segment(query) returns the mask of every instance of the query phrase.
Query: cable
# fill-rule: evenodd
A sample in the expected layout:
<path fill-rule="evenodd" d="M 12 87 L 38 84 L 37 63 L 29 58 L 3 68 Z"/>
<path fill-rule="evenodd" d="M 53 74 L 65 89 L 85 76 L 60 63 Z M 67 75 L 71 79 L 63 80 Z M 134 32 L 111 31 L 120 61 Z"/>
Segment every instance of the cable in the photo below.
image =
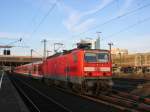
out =
<path fill-rule="evenodd" d="M 41 0 L 42 2 L 37 10 L 37 11 L 33 17 L 32 16 L 31 23 L 34 22 L 34 21 L 37 17 L 39 12 L 41 9 L 44 1 L 42 0 Z"/>
<path fill-rule="evenodd" d="M 150 20 L 150 17 L 146 18 L 135 23 L 126 27 L 127 28 L 124 28 L 117 32 L 109 35 L 107 36 L 105 36 L 105 38 L 112 37 L 119 34 L 120 33 L 121 33 L 130 29 L 138 25 L 148 21 Z"/>
<path fill-rule="evenodd" d="M 41 20 L 37 26 L 33 31 L 30 36 L 30 39 L 36 31 L 37 31 L 40 26 L 48 16 L 50 13 L 50 11 L 51 13 L 56 6 L 58 1 L 59 2 L 61 0 L 56 0 L 54 4 L 50 7 L 48 11 L 45 15 Z M 36 52 L 35 48 L 34 50 L 38 55 L 43 56 L 41 55 L 37 52 Z M 32 20 L 33 21 L 34 20 L 36 16 L 34 16 Z M 31 49 L 30 45 L 29 48 Z M 40 7 L 41 7 L 41 6 L 40 5 Z M 40 9 L 40 8 L 39 7 L 39 9 Z M 24 35 L 23 36 L 24 38 Z M 25 42 L 24 41 L 24 43 L 25 43 Z"/>
<path fill-rule="evenodd" d="M 7 47 L 9 45 L 11 45 L 15 43 L 23 41 L 22 40 L 22 38 L 19 38 L 18 40 L 11 42 L 8 44 L 7 43 Z"/>
<path fill-rule="evenodd" d="M 34 48 L 33 51 L 40 56 L 43 57 L 42 55 L 38 53 Z"/>
<path fill-rule="evenodd" d="M 61 0 L 56 0 L 56 1 L 50 8 L 43 18 L 41 20 L 37 26 L 33 31 L 30 36 L 30 38 L 31 38 L 33 34 L 37 31 L 40 26 L 48 16 L 50 13 L 50 11 L 51 13 L 56 6 L 58 1 L 59 2 Z M 41 55 L 37 52 L 36 52 L 35 48 L 34 50 L 38 55 L 43 56 Z M 30 47 L 29 47 L 30 49 L 32 48 Z M 33 20 L 33 19 L 32 18 L 32 20 Z M 25 42 L 24 41 L 24 43 L 25 43 Z"/>
<path fill-rule="evenodd" d="M 123 14 L 120 16 L 118 16 L 106 21 L 105 22 L 98 25 L 92 28 L 90 28 L 85 31 L 71 37 L 79 36 L 91 30 L 93 30 L 97 28 L 107 24 L 113 21 L 124 17 L 131 14 L 136 12 L 140 10 L 150 6 L 150 2 L 149 4 L 147 4 L 135 9 Z"/>
<path fill-rule="evenodd" d="M 50 11 L 51 13 L 56 6 L 58 1 L 59 2 L 61 0 L 56 0 L 56 1 L 50 8 L 43 18 L 41 20 L 37 26 L 33 31 L 34 32 L 32 32 L 30 37 L 32 37 L 33 34 L 37 31 L 40 26 L 48 16 L 50 13 Z"/>
<path fill-rule="evenodd" d="M 38 14 L 38 13 L 40 10 L 42 6 L 44 1 L 42 0 L 40 1 L 42 1 L 38 9 L 37 10 L 36 15 L 35 13 L 31 19 L 31 21 L 29 21 L 29 24 L 32 24 L 34 20 L 35 20 Z M 24 32 L 22 37 L 26 36 L 25 35 L 25 34 Z M 27 26 L 26 25 L 26 27 L 27 27 Z"/>
<path fill-rule="evenodd" d="M 40 56 L 43 57 L 42 55 L 38 53 L 36 49 L 34 47 L 33 51 Z M 26 41 L 21 41 L 25 44 L 24 45 L 28 46 L 27 45 L 25 42 Z M 29 49 L 33 49 L 29 46 L 27 48 Z"/>
<path fill-rule="evenodd" d="M 14 38 L 4 37 L 0 37 L 0 39 L 11 40 L 15 40 L 17 38 Z M 5 43 L 1 42 L 0 43 L 1 44 L 5 45 Z M 15 42 L 16 42 L 17 41 L 15 41 Z M 13 43 L 14 43 L 14 42 L 13 41 Z"/>

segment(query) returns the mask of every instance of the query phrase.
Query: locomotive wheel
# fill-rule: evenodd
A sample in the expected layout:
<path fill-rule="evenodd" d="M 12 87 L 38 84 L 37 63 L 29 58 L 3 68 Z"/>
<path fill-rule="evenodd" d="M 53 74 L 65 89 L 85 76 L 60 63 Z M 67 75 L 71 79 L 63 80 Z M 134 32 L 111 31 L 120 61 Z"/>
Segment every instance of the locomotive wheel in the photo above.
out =
<path fill-rule="evenodd" d="M 101 80 L 97 81 L 94 87 L 93 92 L 94 95 L 99 95 L 101 93 L 107 93 L 107 94 L 111 92 L 111 86 L 108 85 L 109 81 L 110 80 Z"/>
<path fill-rule="evenodd" d="M 71 90 L 73 88 L 73 84 L 69 82 L 66 83 L 67 88 L 69 88 Z"/>
<path fill-rule="evenodd" d="M 72 89 L 73 91 L 80 94 L 81 92 L 81 86 L 76 84 L 73 84 Z"/>
<path fill-rule="evenodd" d="M 55 85 L 54 84 L 53 80 L 48 79 L 44 78 L 43 77 L 43 82 L 49 86 Z"/>
<path fill-rule="evenodd" d="M 84 94 L 88 92 L 87 81 L 85 79 L 82 83 L 80 88 L 81 94 Z"/>
<path fill-rule="evenodd" d="M 101 83 L 98 81 L 96 84 L 96 88 L 95 93 L 97 96 L 100 92 L 101 86 Z"/>
<path fill-rule="evenodd" d="M 108 93 L 111 91 L 111 86 L 108 85 L 109 81 L 110 80 L 102 80 L 104 81 L 100 81 L 100 84 L 99 89 L 100 87 L 99 92 Z"/>

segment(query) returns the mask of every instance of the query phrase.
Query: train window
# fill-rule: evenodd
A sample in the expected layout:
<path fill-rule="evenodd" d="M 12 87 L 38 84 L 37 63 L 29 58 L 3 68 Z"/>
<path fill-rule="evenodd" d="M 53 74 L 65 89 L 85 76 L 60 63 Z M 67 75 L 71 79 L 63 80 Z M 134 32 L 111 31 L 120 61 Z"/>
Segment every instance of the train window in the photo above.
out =
<path fill-rule="evenodd" d="M 98 61 L 101 62 L 108 62 L 109 58 L 109 57 L 108 53 L 99 53 L 97 54 L 98 58 Z"/>
<path fill-rule="evenodd" d="M 33 69 L 33 71 L 36 71 L 36 66 L 34 66 Z"/>
<path fill-rule="evenodd" d="M 85 53 L 85 61 L 88 62 L 96 62 L 97 61 L 97 57 L 95 53 Z"/>

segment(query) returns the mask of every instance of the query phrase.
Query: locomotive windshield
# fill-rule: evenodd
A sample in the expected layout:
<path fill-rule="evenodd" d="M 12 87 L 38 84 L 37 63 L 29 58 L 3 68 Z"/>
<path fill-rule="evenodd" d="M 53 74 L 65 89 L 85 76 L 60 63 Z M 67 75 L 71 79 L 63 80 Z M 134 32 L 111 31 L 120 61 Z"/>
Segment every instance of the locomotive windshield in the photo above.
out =
<path fill-rule="evenodd" d="M 85 61 L 88 62 L 96 62 L 97 61 L 97 57 L 95 53 L 85 53 Z"/>
<path fill-rule="evenodd" d="M 109 60 L 109 58 L 108 53 L 99 53 L 97 54 L 98 60 L 98 62 L 108 62 Z"/>
<path fill-rule="evenodd" d="M 85 53 L 85 61 L 88 62 L 108 62 L 109 61 L 109 57 L 108 53 Z"/>

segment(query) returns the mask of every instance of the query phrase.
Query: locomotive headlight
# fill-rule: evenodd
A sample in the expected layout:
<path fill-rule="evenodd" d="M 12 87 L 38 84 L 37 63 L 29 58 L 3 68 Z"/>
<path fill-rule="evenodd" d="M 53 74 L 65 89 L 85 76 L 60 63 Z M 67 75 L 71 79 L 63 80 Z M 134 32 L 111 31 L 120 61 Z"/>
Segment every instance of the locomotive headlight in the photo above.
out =
<path fill-rule="evenodd" d="M 84 67 L 84 71 L 89 72 L 95 71 L 97 69 L 94 67 Z"/>
<path fill-rule="evenodd" d="M 100 67 L 100 71 L 105 72 L 110 72 L 111 70 L 111 68 L 109 67 Z"/>

